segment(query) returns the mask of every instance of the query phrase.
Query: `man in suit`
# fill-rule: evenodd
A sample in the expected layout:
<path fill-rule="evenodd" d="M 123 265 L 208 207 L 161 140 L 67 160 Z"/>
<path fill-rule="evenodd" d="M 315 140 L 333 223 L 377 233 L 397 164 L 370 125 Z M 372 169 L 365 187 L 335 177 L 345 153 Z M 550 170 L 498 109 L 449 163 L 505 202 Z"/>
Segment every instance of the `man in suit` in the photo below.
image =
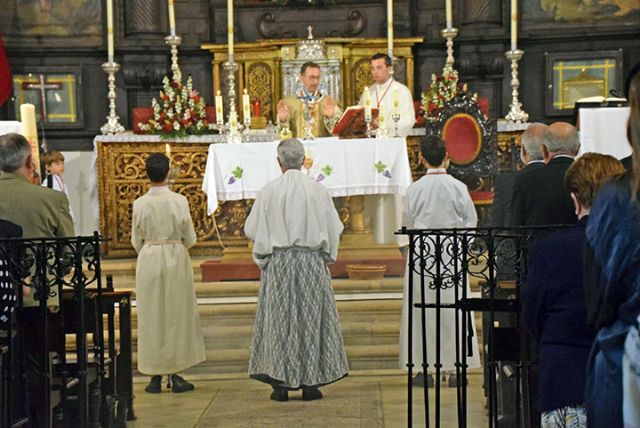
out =
<path fill-rule="evenodd" d="M 69 203 L 65 194 L 30 183 L 36 168 L 33 161 L 30 145 L 23 136 L 15 133 L 0 136 L 0 202 L 0 218 L 7 220 L 22 227 L 24 238 L 43 238 L 73 236 L 74 232 L 73 222 L 70 216 Z"/>
<path fill-rule="evenodd" d="M 508 171 L 498 175 L 495 180 L 494 187 L 494 200 L 492 206 L 492 227 L 508 227 L 513 226 L 513 214 L 512 209 L 513 189 L 518 178 L 544 166 L 543 153 L 542 154 L 543 135 L 548 125 L 540 123 L 532 123 L 521 136 L 520 153 L 521 160 L 524 165 L 523 169 L 519 172 Z"/>
<path fill-rule="evenodd" d="M 514 185 L 513 204 L 513 225 L 520 226 L 574 224 L 577 220 L 571 198 L 563 184 L 566 171 L 572 163 L 579 149 L 579 137 L 576 128 L 565 122 L 557 122 L 544 129 L 542 149 L 545 166 L 520 175 Z"/>

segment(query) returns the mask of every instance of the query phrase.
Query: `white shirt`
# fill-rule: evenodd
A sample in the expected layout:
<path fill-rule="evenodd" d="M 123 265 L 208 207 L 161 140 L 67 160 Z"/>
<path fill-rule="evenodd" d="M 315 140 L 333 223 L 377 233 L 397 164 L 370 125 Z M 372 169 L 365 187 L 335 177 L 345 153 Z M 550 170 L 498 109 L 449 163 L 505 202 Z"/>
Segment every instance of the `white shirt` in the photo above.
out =
<path fill-rule="evenodd" d="M 411 185 L 407 190 L 403 215 L 403 225 L 410 229 L 471 228 L 477 225 L 477 214 L 466 185 L 460 181 L 447 174 L 445 169 L 429 169 L 426 175 Z"/>
<path fill-rule="evenodd" d="M 302 247 L 323 251 L 334 262 L 337 257 L 339 241 L 343 226 L 326 188 L 298 170 L 287 170 L 282 176 L 266 184 L 259 192 L 245 224 L 245 235 L 254 242 L 253 254 L 257 264 L 261 266 L 260 259 L 273 253 L 275 248 Z"/>
<path fill-rule="evenodd" d="M 372 108 L 378 108 L 380 113 L 384 115 L 386 128 L 390 131 L 395 130 L 395 124 L 392 119 L 392 115 L 394 112 L 393 101 L 395 96 L 399 100 L 398 113 L 401 115 L 398 123 L 398 134 L 403 137 L 406 136 L 415 123 L 415 111 L 411 92 L 407 86 L 391 78 L 381 85 L 375 84 L 368 89 L 371 97 Z M 358 104 L 364 106 L 364 98 L 362 95 Z"/>

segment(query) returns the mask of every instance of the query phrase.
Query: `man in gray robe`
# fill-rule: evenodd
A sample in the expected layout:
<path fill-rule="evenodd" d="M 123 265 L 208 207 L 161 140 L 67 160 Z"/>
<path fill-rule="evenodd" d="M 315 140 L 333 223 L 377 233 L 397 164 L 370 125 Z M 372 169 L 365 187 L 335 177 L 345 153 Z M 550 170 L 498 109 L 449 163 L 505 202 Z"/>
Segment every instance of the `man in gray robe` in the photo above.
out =
<path fill-rule="evenodd" d="M 327 265 L 336 260 L 340 235 L 343 227 L 332 201 L 325 187 L 300 172 L 304 159 L 304 146 L 296 139 L 286 139 L 279 144 L 277 157 L 284 175 L 263 186 L 245 223 L 245 235 L 254 242 L 253 253 L 254 259 L 261 269 L 261 285 L 257 307 L 249 371 L 250 377 L 270 384 L 274 388 L 270 398 L 277 401 L 288 401 L 288 391 L 302 389 L 302 399 L 307 401 L 322 398 L 319 387 L 336 381 L 347 375 L 348 365 L 329 271 Z"/>

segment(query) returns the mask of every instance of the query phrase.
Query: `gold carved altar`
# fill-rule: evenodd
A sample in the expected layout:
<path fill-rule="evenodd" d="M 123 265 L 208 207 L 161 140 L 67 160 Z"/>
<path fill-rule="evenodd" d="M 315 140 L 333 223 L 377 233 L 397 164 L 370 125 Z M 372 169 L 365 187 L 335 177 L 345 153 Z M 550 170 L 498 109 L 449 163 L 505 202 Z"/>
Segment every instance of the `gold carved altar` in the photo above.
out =
<path fill-rule="evenodd" d="M 265 122 L 275 118 L 275 108 L 279 100 L 288 94 L 283 94 L 283 64 L 295 60 L 298 39 L 278 39 L 236 44 L 234 48 L 234 60 L 238 65 L 237 86 L 236 93 L 241 94 L 246 88 L 252 102 L 257 99 L 261 106 L 261 116 L 265 118 Z M 369 86 L 373 83 L 370 71 L 370 57 L 376 53 L 387 51 L 387 40 L 382 38 L 371 39 L 357 38 L 323 38 L 327 60 L 335 60 L 339 62 L 340 86 L 337 99 L 341 106 L 356 105 L 365 86 Z M 412 48 L 415 44 L 423 42 L 423 38 L 394 38 L 394 53 L 396 57 L 395 78 L 407 85 L 412 92 L 414 88 L 414 63 Z M 212 84 L 214 95 L 219 89 L 224 95 L 227 91 L 223 64 L 228 61 L 227 46 L 223 44 L 205 44 L 200 47 L 212 53 L 213 80 Z"/>

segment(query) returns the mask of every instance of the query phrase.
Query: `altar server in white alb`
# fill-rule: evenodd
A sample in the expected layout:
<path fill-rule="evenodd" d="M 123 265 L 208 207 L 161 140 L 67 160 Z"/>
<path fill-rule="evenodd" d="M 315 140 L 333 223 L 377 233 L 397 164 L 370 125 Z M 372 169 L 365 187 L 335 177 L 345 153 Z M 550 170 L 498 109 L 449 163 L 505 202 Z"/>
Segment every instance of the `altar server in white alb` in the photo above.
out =
<path fill-rule="evenodd" d="M 196 299 L 191 260 L 187 249 L 195 244 L 196 238 L 187 199 L 183 196 L 173 192 L 168 188 L 169 159 L 164 154 L 156 153 L 149 156 L 146 162 L 146 171 L 152 186 L 146 194 L 134 201 L 133 210 L 131 242 L 138 254 L 136 269 L 136 294 L 138 325 L 138 371 L 153 376 L 145 391 L 149 393 L 160 393 L 162 374 L 168 374 L 172 392 L 177 393 L 191 390 L 195 387 L 177 374 L 205 360 L 205 352 Z"/>
<path fill-rule="evenodd" d="M 398 129 L 398 136 L 405 137 L 413 127 L 415 123 L 415 112 L 412 94 L 408 87 L 394 79 L 392 73 L 392 60 L 388 55 L 381 53 L 377 53 L 371 57 L 371 72 L 375 84 L 369 88 L 369 94 L 372 108 L 379 108 L 379 114 L 377 119 L 373 123 L 373 128 L 387 128 L 389 136 L 393 136 L 395 131 L 395 123 L 393 120 L 393 114 L 399 114 Z M 361 106 L 365 105 L 364 93 L 359 102 Z"/>
<path fill-rule="evenodd" d="M 307 401 L 322 398 L 319 387 L 337 381 L 348 374 L 348 366 L 328 265 L 336 260 L 340 236 L 343 226 L 326 188 L 301 172 L 305 153 L 303 145 L 296 139 L 286 139 L 278 145 L 277 158 L 283 173 L 280 177 L 266 184 L 260 191 L 245 224 L 245 235 L 254 242 L 253 256 L 261 271 L 261 284 L 257 306 L 249 370 L 250 377 L 272 385 L 271 400 L 288 401 L 288 391 L 302 389 L 302 399 Z"/>
<path fill-rule="evenodd" d="M 421 161 L 427 170 L 425 175 L 409 187 L 407 191 L 403 216 L 403 225 L 410 229 L 433 229 L 474 228 L 477 223 L 477 215 L 466 185 L 460 181 L 447 174 L 448 159 L 444 143 L 438 136 L 428 136 L 423 138 L 421 145 Z M 456 317 L 453 309 L 441 309 L 440 314 L 440 361 L 445 372 L 455 371 L 456 356 L 455 345 L 456 330 L 455 325 Z M 408 361 L 408 308 L 409 302 L 408 275 L 413 274 L 413 303 L 421 301 L 420 274 L 407 270 L 405 276 L 400 343 L 400 367 L 405 368 Z M 412 357 L 414 365 L 418 370 L 422 370 L 422 322 L 420 309 L 414 309 L 412 331 Z M 432 371 L 436 360 L 436 309 L 426 309 L 427 363 Z M 477 338 L 472 315 L 467 320 L 470 325 L 470 331 L 459 330 L 457 334 L 464 341 L 470 334 L 472 355 L 467 357 L 468 368 L 480 367 Z M 436 304 L 436 291 L 430 288 L 434 279 L 435 271 L 425 272 L 425 303 Z M 441 288 L 441 303 L 445 304 L 454 303 L 455 290 L 449 281 L 446 288 Z M 454 261 L 444 248 L 441 263 L 452 271 Z M 422 385 L 423 375 L 418 375 L 414 380 L 414 384 Z M 456 386 L 457 380 L 453 374 L 449 381 L 449 386 Z M 450 246 L 452 241 L 443 240 L 443 246 Z M 429 385 L 433 384 L 433 377 L 429 375 Z M 462 290 L 458 289 L 458 295 L 462 296 Z M 462 326 L 462 316 L 458 320 Z"/>

